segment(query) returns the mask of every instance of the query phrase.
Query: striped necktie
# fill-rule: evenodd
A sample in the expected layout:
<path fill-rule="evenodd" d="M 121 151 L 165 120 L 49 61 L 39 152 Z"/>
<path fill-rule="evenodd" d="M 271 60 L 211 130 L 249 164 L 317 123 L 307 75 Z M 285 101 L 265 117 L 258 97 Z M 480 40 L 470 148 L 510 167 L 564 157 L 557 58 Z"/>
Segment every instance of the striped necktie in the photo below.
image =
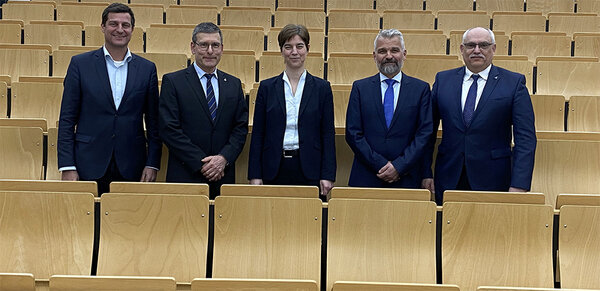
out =
<path fill-rule="evenodd" d="M 477 94 L 477 88 L 478 90 L 477 81 L 480 75 L 474 74 L 470 76 L 473 80 L 473 83 L 471 85 L 467 94 L 467 95 L 463 111 L 463 118 L 465 125 L 467 128 L 470 126 L 475 109 L 476 100 Z"/>
<path fill-rule="evenodd" d="M 206 92 L 209 110 L 212 120 L 215 121 L 216 117 L 216 113 L 217 107 L 216 100 L 213 88 L 211 81 L 211 78 L 214 77 L 214 74 L 205 74 L 206 80 L 207 78 L 207 83 L 206 88 L 207 88 Z"/>

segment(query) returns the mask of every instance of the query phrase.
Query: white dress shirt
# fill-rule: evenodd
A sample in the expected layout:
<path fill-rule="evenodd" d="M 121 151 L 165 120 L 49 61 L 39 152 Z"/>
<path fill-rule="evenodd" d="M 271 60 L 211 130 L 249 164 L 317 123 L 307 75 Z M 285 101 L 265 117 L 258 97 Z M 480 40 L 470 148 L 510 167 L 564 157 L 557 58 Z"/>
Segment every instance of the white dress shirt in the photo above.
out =
<path fill-rule="evenodd" d="M 207 91 L 207 79 L 204 75 L 207 73 L 201 69 L 196 63 L 197 62 L 193 62 L 193 64 L 198 76 L 204 91 L 206 97 Z M 215 75 L 211 78 L 211 85 L 212 85 L 215 98 L 215 101 L 218 108 L 219 100 L 219 91 L 218 82 L 217 71 L 216 68 L 213 74 Z"/>
<path fill-rule="evenodd" d="M 298 125 L 298 121 L 299 109 L 304 88 L 306 76 L 306 70 L 304 70 L 297 85 L 296 91 L 293 95 L 291 84 L 285 70 L 283 73 L 284 89 L 284 93 L 286 104 L 286 126 L 284 134 L 283 147 L 284 150 L 294 150 L 299 148 Z"/>
<path fill-rule="evenodd" d="M 461 107 L 463 111 L 465 105 L 468 92 L 473 82 L 473 80 L 471 77 L 473 74 L 469 69 L 465 67 L 465 74 L 463 78 L 461 98 Z M 475 109 L 476 109 L 487 81 L 491 67 L 491 65 L 484 70 L 478 73 L 480 77 L 477 81 L 477 92 L 475 104 Z"/>
<path fill-rule="evenodd" d="M 394 94 L 394 104 L 393 102 L 394 112 L 395 112 L 396 107 L 398 100 L 400 89 L 400 85 L 402 77 L 402 72 L 399 72 L 397 75 L 392 78 L 393 79 L 397 81 L 398 82 L 395 82 L 393 86 Z M 390 79 L 381 73 L 379 73 L 380 78 L 381 90 L 381 98 L 382 104 L 384 103 L 385 93 L 388 87 L 387 82 L 386 84 L 385 79 Z"/>
<path fill-rule="evenodd" d="M 103 49 L 105 57 L 107 70 L 112 92 L 115 108 L 118 110 L 123 97 L 127 79 L 128 69 L 128 63 L 131 61 L 132 57 L 130 50 L 128 49 L 123 61 L 115 61 L 107 50 L 103 45 Z"/>

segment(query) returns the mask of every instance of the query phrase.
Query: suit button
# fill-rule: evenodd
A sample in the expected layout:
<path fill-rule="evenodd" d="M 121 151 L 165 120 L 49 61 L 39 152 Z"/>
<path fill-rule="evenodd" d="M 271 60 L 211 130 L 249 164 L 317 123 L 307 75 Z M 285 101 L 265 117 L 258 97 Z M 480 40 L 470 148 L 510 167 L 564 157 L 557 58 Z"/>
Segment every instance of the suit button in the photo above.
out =
<path fill-rule="evenodd" d="M 116 136 L 114 133 L 112 136 L 113 140 Z"/>

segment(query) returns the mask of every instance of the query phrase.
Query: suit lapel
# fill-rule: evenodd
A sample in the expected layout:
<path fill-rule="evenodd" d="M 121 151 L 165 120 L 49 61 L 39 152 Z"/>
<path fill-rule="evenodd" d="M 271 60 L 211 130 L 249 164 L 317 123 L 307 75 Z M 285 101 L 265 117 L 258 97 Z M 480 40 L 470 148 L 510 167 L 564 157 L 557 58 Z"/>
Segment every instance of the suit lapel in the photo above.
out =
<path fill-rule="evenodd" d="M 491 94 L 495 88 L 498 82 L 499 78 L 499 73 L 496 67 L 492 65 L 485 86 L 472 118 L 472 124 L 482 110 L 489 99 Z"/>
<path fill-rule="evenodd" d="M 138 60 L 136 55 L 132 54 L 132 58 L 131 61 L 126 65 L 128 66 L 127 71 L 127 78 L 126 85 L 123 96 L 119 108 L 121 108 L 123 104 L 124 105 L 128 98 L 133 88 L 137 82 L 137 76 L 140 76 L 137 72 L 139 68 L 138 64 Z"/>
<path fill-rule="evenodd" d="M 390 122 L 390 126 L 388 130 L 392 128 L 395 122 L 398 118 L 400 113 L 399 112 L 399 108 L 403 108 L 408 98 L 410 98 L 410 93 L 408 89 L 410 85 L 410 82 L 404 73 L 402 73 L 402 77 L 399 89 L 399 94 L 396 106 L 394 110 L 392 121 Z"/>
<path fill-rule="evenodd" d="M 285 120 L 287 111 L 286 110 L 285 91 L 283 77 L 283 73 L 282 73 L 277 77 L 276 81 L 275 88 L 275 97 L 280 105 Z"/>
<path fill-rule="evenodd" d="M 298 116 L 301 117 L 303 112 L 310 100 L 314 94 L 314 77 L 308 73 L 307 72 L 303 91 L 301 98 L 299 112 Z"/>
<path fill-rule="evenodd" d="M 209 117 L 208 119 L 212 121 L 212 118 L 210 118 L 210 112 L 208 108 L 208 105 L 205 94 L 193 64 L 188 67 L 186 74 L 186 78 L 189 84 L 194 95 L 198 100 L 201 106 L 205 113 Z"/>
<path fill-rule="evenodd" d="M 465 68 L 464 66 L 456 70 L 456 74 L 453 76 L 454 80 L 451 80 L 450 84 L 451 84 L 451 90 L 449 96 L 455 99 L 452 101 L 454 105 L 454 110 L 453 110 L 456 114 L 452 115 L 456 118 L 455 123 L 460 126 L 463 131 L 466 129 L 463 118 L 463 113 L 461 100 L 462 96 L 462 88 L 463 80 L 465 72 Z"/>
<path fill-rule="evenodd" d="M 223 111 L 227 107 L 226 105 L 229 101 L 229 96 L 236 96 L 236 94 L 228 92 L 232 87 L 228 86 L 229 82 L 222 71 L 218 70 L 217 71 L 219 96 L 218 97 L 218 103 L 215 122 L 216 123 L 218 122 Z"/>
<path fill-rule="evenodd" d="M 368 96 L 372 96 L 370 102 L 375 108 L 375 110 L 382 127 L 387 129 L 387 128 L 383 106 L 381 88 L 381 82 L 380 78 L 379 73 L 370 78 L 372 83 L 370 87 L 371 92 L 369 92 Z"/>
<path fill-rule="evenodd" d="M 114 110 L 116 110 L 116 106 L 115 106 L 110 83 L 106 66 L 106 62 L 104 54 L 103 48 L 98 49 L 94 55 L 96 56 L 95 65 L 98 79 L 101 86 L 104 90 L 105 95 L 109 103 Z"/>

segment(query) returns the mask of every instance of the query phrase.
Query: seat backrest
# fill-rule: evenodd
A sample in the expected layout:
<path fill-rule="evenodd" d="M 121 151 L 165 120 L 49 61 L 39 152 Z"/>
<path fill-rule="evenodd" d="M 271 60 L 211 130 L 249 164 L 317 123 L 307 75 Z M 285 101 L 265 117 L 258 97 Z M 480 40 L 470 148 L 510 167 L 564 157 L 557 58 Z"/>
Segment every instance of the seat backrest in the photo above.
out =
<path fill-rule="evenodd" d="M 562 193 L 557 196 L 556 202 L 556 209 L 560 209 L 564 205 L 600 206 L 600 194 L 572 194 Z"/>
<path fill-rule="evenodd" d="M 43 133 L 41 128 L 23 127 L 6 127 L 0 126 L 0 151 L 2 158 L 0 161 L 0 177 L 7 179 L 30 179 L 34 180 L 43 178 Z"/>
<path fill-rule="evenodd" d="M 500 11 L 507 11 L 520 12 L 524 11 L 524 1 L 518 0 L 504 0 L 500 1 L 494 0 L 480 0 L 475 2 L 476 6 L 476 11 L 485 11 L 490 16 L 493 12 Z"/>
<path fill-rule="evenodd" d="M 577 12 L 580 13 L 599 13 L 600 11 L 600 2 L 597 0 L 577 0 Z"/>
<path fill-rule="evenodd" d="M 0 67 L 0 75 L 10 75 L 12 79 L 16 81 L 21 76 L 49 76 L 49 58 L 51 47 L 47 45 L 44 49 L 43 46 L 17 45 L 2 45 L 0 48 L 0 63 L 3 63 Z"/>
<path fill-rule="evenodd" d="M 317 28 L 325 31 L 325 21 L 326 15 L 322 8 L 308 9 L 310 8 L 279 8 L 274 15 L 274 27 L 283 27 L 290 23 L 299 23 L 303 25 L 308 28 Z"/>
<path fill-rule="evenodd" d="M 387 10 L 412 10 L 414 11 L 419 10 L 423 10 L 423 1 L 415 0 L 377 0 L 376 3 L 376 9 L 381 13 Z M 401 25 L 397 27 L 402 27 Z"/>
<path fill-rule="evenodd" d="M 446 50 L 447 36 L 443 34 L 439 33 L 433 33 L 405 32 L 403 36 L 405 43 L 405 49 L 409 52 L 417 52 L 424 55 L 430 54 L 435 55 L 446 55 Z"/>
<path fill-rule="evenodd" d="M 568 101 L 571 96 L 580 95 L 584 96 L 595 95 L 600 95 L 600 83 L 595 82 L 594 76 L 600 72 L 600 63 L 597 61 L 582 61 L 575 58 L 566 60 L 537 60 L 537 79 L 536 94 L 553 95 L 563 95 Z"/>
<path fill-rule="evenodd" d="M 554 12 L 565 12 L 570 13 L 574 12 L 574 1 L 554 0 L 527 0 L 526 5 L 526 11 L 542 12 L 543 15 L 547 15 Z"/>
<path fill-rule="evenodd" d="M 216 6 L 218 10 L 219 11 L 223 10 L 221 9 L 226 6 L 226 0 L 181 0 L 181 1 L 180 5 L 184 5 L 205 6 Z M 174 3 L 171 5 L 175 5 L 178 3 Z"/>
<path fill-rule="evenodd" d="M 55 8 L 53 4 L 49 2 L 40 2 L 42 3 L 34 2 L 12 1 L 9 3 L 5 3 L 2 7 L 2 19 L 17 19 L 22 20 L 27 23 L 32 20 L 45 20 L 50 21 L 54 20 L 54 10 Z"/>
<path fill-rule="evenodd" d="M 263 80 L 280 74 L 284 71 L 285 67 L 282 56 L 280 52 L 263 52 L 263 53 L 259 60 L 259 80 Z M 317 53 L 309 52 L 305 60 L 305 66 L 308 72 L 313 75 L 322 78 L 324 69 L 324 61 L 323 57 L 321 53 Z"/>
<path fill-rule="evenodd" d="M 549 205 L 514 204 L 500 203 L 445 202 L 443 206 L 442 241 L 442 281 L 446 284 L 455 284 L 461 286 L 461 290 L 474 291 L 479 286 L 508 286 L 553 287 L 552 240 L 553 208 Z"/>
<path fill-rule="evenodd" d="M 110 187 L 110 192 L 114 193 L 147 194 L 180 194 L 209 196 L 209 189 L 208 184 L 182 183 L 154 183 L 132 182 L 111 182 Z"/>
<path fill-rule="evenodd" d="M 94 230 L 94 199 L 92 194 L 88 193 L 47 192 L 42 191 L 0 191 L 0 204 L 4 206 L 0 220 L 0 248 L 4 251 L 0 252 L 0 269 L 10 272 L 29 272 L 37 279 L 49 279 L 52 274 L 90 275 L 91 270 Z"/>
<path fill-rule="evenodd" d="M 565 205 L 560 208 L 559 239 L 559 260 L 561 288 L 586 289 L 600 289 L 600 276 L 596 275 L 600 273 L 600 235 L 600 205 L 596 204 L 595 206 L 571 205 Z M 595 198 L 600 201 L 600 195 Z"/>
<path fill-rule="evenodd" d="M 329 28 L 348 28 L 369 29 L 373 29 L 377 30 L 380 26 L 380 16 L 377 11 L 373 10 L 365 10 L 335 9 L 328 12 Z M 344 1 L 343 2 L 352 3 L 355 1 Z"/>
<path fill-rule="evenodd" d="M 50 44 L 54 50 L 57 50 L 60 45 L 82 45 L 82 37 L 83 23 L 75 21 L 32 21 L 28 24 L 25 24 L 24 29 L 24 44 Z"/>
<path fill-rule="evenodd" d="M 22 82 L 13 82 L 11 88 L 11 117 L 26 118 L 42 118 L 46 119 L 48 124 L 54 127 L 59 119 L 63 88 L 63 83 Z"/>
<path fill-rule="evenodd" d="M 149 4 L 162 5 L 164 9 L 165 9 L 171 5 L 177 5 L 177 0 L 131 0 L 130 3 L 133 4 Z M 203 0 L 203 2 L 206 2 L 211 0 Z M 209 4 L 201 4 L 204 5 L 211 5 Z M 188 5 L 190 4 L 185 4 Z M 134 12 L 135 14 L 135 9 Z"/>
<path fill-rule="evenodd" d="M 265 30 L 269 31 L 268 30 L 271 26 L 271 20 L 272 12 L 270 8 L 262 7 L 224 7 L 220 14 L 220 20 L 221 25 L 251 26 L 256 26 L 261 27 Z"/>
<path fill-rule="evenodd" d="M 545 205 L 545 196 L 541 193 L 522 193 L 504 192 L 482 191 L 449 190 L 444 192 L 444 202 L 467 202 L 490 203 L 501 203 L 524 204 L 530 204 Z"/>
<path fill-rule="evenodd" d="M 91 276 L 78 276 L 56 275 L 51 277 L 49 283 L 50 287 L 50 291 L 104 291 L 108 290 L 119 291 L 176 291 L 176 283 L 174 278 L 164 277 L 145 277 Z"/>
<path fill-rule="evenodd" d="M 324 2 L 327 0 L 279 0 L 278 3 L 278 9 L 281 8 L 315 8 L 319 9 L 324 10 Z"/>
<path fill-rule="evenodd" d="M 569 101 L 569 111 L 567 123 L 567 131 L 600 132 L 600 114 L 598 111 L 600 107 L 600 96 L 572 96 Z"/>
<path fill-rule="evenodd" d="M 342 187 L 334 187 L 331 191 L 332 198 L 353 199 L 366 199 L 389 200 L 399 200 L 422 201 L 431 201 L 431 195 L 429 191 L 425 189 L 409 189 L 379 188 Z"/>
<path fill-rule="evenodd" d="M 146 52 L 153 53 L 161 53 L 184 54 L 190 57 L 191 53 L 190 45 L 191 41 L 191 37 L 195 25 L 180 25 L 162 24 L 164 25 L 155 24 L 146 29 Z"/>
<path fill-rule="evenodd" d="M 327 290 L 331 290 L 335 281 L 350 281 L 423 283 L 436 284 L 436 206 L 434 202 L 428 201 L 413 201 L 333 198 L 329 200 L 328 211 L 327 276 Z M 357 266 L 370 266 L 367 268 L 357 268 Z"/>
<path fill-rule="evenodd" d="M 220 26 L 223 36 L 223 40 L 226 45 L 225 47 L 224 54 L 229 51 L 242 50 L 246 50 L 253 51 L 257 59 L 261 55 L 264 50 L 264 32 L 263 28 L 256 26 Z"/>
<path fill-rule="evenodd" d="M 106 3 L 92 3 L 64 2 L 57 5 L 56 14 L 57 20 L 70 21 L 82 21 L 86 27 L 87 26 L 92 25 L 99 26 L 101 19 L 100 17 L 107 6 Z"/>
<path fill-rule="evenodd" d="M 337 53 L 360 53 L 369 54 L 374 51 L 373 42 L 379 31 L 377 30 L 366 30 L 331 28 L 328 32 L 328 54 Z"/>
<path fill-rule="evenodd" d="M 218 6 L 208 6 L 172 5 L 167 8 L 166 13 L 166 24 L 188 24 L 195 25 L 198 23 L 198 19 L 202 19 L 204 21 L 209 21 L 217 24 Z M 193 33 L 192 30 L 189 34 L 191 40 L 191 34 Z"/>
<path fill-rule="evenodd" d="M 52 62 L 52 76 L 63 77 L 65 76 L 72 57 L 79 54 L 89 51 L 94 50 L 100 47 L 86 46 L 60 46 L 58 50 L 53 51 L 52 56 L 53 61 Z"/>
<path fill-rule="evenodd" d="M 332 9 L 337 9 L 358 10 L 372 10 L 374 6 L 374 1 L 370 0 L 355 0 L 351 1 L 341 0 L 325 0 L 327 3 L 327 9 L 329 13 Z"/>
<path fill-rule="evenodd" d="M 229 5 L 227 6 L 234 7 L 240 7 L 245 8 L 252 7 L 269 8 L 272 13 L 275 11 L 275 0 L 229 0 Z"/>
<path fill-rule="evenodd" d="M 104 43 L 104 36 L 99 25 L 90 25 L 85 27 L 85 47 L 91 46 L 93 49 L 101 47 Z M 141 29 L 134 29 L 129 43 L 128 47 L 131 51 L 135 53 L 144 51 L 144 31 Z M 188 51 L 189 49 L 189 39 L 188 41 Z"/>
<path fill-rule="evenodd" d="M 536 156 L 531 188 L 532 191 L 546 193 L 546 204 L 555 205 L 558 193 L 600 193 L 600 181 L 597 174 L 600 172 L 600 166 L 597 162 L 600 158 L 600 133 L 551 132 L 537 132 L 537 139 Z"/>
<path fill-rule="evenodd" d="M 426 0 L 425 3 L 426 5 L 425 10 L 432 11 L 436 16 L 439 11 L 446 10 L 472 11 L 473 11 L 473 2 L 469 0 Z"/>
<path fill-rule="evenodd" d="M 508 70 L 519 73 L 525 76 L 526 80 L 526 87 L 531 95 L 533 91 L 533 81 L 534 77 L 533 70 L 535 62 L 529 60 L 527 56 L 523 56 L 511 55 L 512 56 L 495 55 L 493 60 L 493 64 Z"/>
<path fill-rule="evenodd" d="M 162 79 L 163 75 L 169 73 L 187 68 L 188 64 L 188 59 L 187 55 L 183 54 L 163 53 L 138 53 L 138 55 L 149 60 L 156 64 L 158 79 Z"/>
<path fill-rule="evenodd" d="M 56 181 L 34 180 L 20 180 L 0 179 L 0 190 L 7 191 L 22 191 L 55 192 L 62 192 L 69 193 L 73 192 L 80 193 L 90 193 L 97 197 L 97 185 L 95 181 Z"/>
<path fill-rule="evenodd" d="M 134 11 L 135 15 L 135 28 L 144 30 L 152 24 L 162 24 L 163 20 L 164 6 L 160 4 L 130 4 L 130 8 Z"/>
<path fill-rule="evenodd" d="M 410 10 L 412 11 L 383 11 L 383 27 L 387 29 L 399 27 L 403 29 L 426 29 L 430 30 L 435 28 L 435 17 L 431 11 Z"/>
<path fill-rule="evenodd" d="M 437 29 L 442 31 L 447 36 L 449 36 L 451 31 L 456 30 L 465 31 L 470 28 L 477 27 L 490 28 L 490 16 L 486 12 L 480 11 L 440 11 L 437 15 Z"/>
<path fill-rule="evenodd" d="M 302 186 L 280 185 L 254 185 L 232 184 L 224 184 L 221 188 L 221 196 L 241 196 L 264 197 L 285 197 L 308 198 L 318 198 L 319 190 L 317 186 Z"/>
<path fill-rule="evenodd" d="M 563 32 L 572 37 L 574 33 L 581 32 L 598 32 L 597 28 L 600 24 L 600 17 L 595 14 L 585 13 L 549 13 L 548 16 L 548 24 L 549 22 L 548 31 L 551 32 Z"/>
<path fill-rule="evenodd" d="M 7 291 L 35 291 L 35 282 L 34 278 L 32 274 L 22 273 L 0 273 L 0 290 Z"/>
<path fill-rule="evenodd" d="M 7 90 L 8 86 L 6 82 L 2 81 L 0 81 L 0 117 L 5 119 L 8 115 L 7 108 L 8 101 L 7 103 L 8 97 L 8 92 Z"/>
<path fill-rule="evenodd" d="M 356 80 L 371 76 L 378 72 L 376 65 L 373 59 L 373 54 L 332 53 L 329 57 L 327 62 L 328 64 L 327 80 L 333 85 L 351 85 Z M 356 70 L 356 68 L 361 68 L 361 70 Z"/>
<path fill-rule="evenodd" d="M 350 94 L 350 90 L 332 90 L 333 97 L 334 109 L 334 124 L 336 128 L 345 128 L 346 124 L 346 113 Z"/>
<path fill-rule="evenodd" d="M 408 75 L 422 80 L 428 83 L 432 87 L 435 80 L 436 73 L 441 71 L 463 66 L 463 62 L 459 60 L 457 56 L 447 55 L 416 55 L 408 54 L 403 66 L 402 71 Z"/>
<path fill-rule="evenodd" d="M 571 38 L 564 33 L 540 32 L 514 32 L 511 34 L 512 44 L 512 55 L 523 55 L 527 56 L 531 62 L 535 62 L 536 58 L 542 56 L 562 56 L 566 57 L 571 56 Z"/>
<path fill-rule="evenodd" d="M 43 133 L 47 131 L 47 123 L 45 119 L 39 118 L 0 118 L 0 127 L 29 127 L 38 128 L 42 129 Z"/>
<path fill-rule="evenodd" d="M 339 281 L 333 284 L 333 291 L 359 291 L 363 290 L 376 291 L 460 291 L 459 287 L 455 285 L 439 284 L 422 284 L 400 283 L 386 283 L 364 282 L 353 282 Z"/>
<path fill-rule="evenodd" d="M 296 279 L 320 281 L 321 273 L 321 241 L 322 217 L 322 201 L 316 198 L 244 197 L 220 196 L 215 199 L 214 249 L 212 277 L 218 278 Z"/>
<path fill-rule="evenodd" d="M 98 257 L 98 275 L 117 276 L 164 276 L 173 277 L 179 282 L 190 282 L 195 278 L 206 276 L 206 262 L 208 239 L 208 232 L 209 204 L 208 197 L 201 195 L 105 193 L 101 198 L 101 206 L 102 210 L 100 236 L 100 247 Z"/>
<path fill-rule="evenodd" d="M 223 54 L 219 63 L 219 69 L 223 71 L 234 75 L 240 79 L 245 86 L 246 94 L 252 88 L 255 82 L 256 74 L 256 63 L 255 52 L 251 51 L 237 51 L 225 50 Z"/>
<path fill-rule="evenodd" d="M 583 291 L 585 290 L 577 289 L 568 289 L 562 288 L 558 289 L 554 288 L 539 288 L 517 287 L 513 287 L 493 286 L 482 286 L 477 288 L 477 291 L 554 291 L 558 290 L 565 291 Z"/>
<path fill-rule="evenodd" d="M 531 99 L 535 115 L 535 126 L 536 130 L 547 131 L 564 131 L 565 100 L 563 96 L 559 95 L 531 95 Z"/>
<path fill-rule="evenodd" d="M 191 284 L 191 290 L 196 291 L 232 290 L 250 290 L 273 291 L 315 291 L 319 290 L 317 283 L 311 280 L 287 280 L 265 279 L 212 279 L 194 279 Z"/>
<path fill-rule="evenodd" d="M 8 20 L 2 19 L 4 20 L 0 20 L 0 38 L 2 41 L 4 43 L 21 44 L 21 32 L 23 25 L 23 20 Z"/>
<path fill-rule="evenodd" d="M 573 33 L 574 45 L 574 56 L 591 57 L 600 57 L 600 33 Z"/>
<path fill-rule="evenodd" d="M 539 12 L 513 12 L 511 11 L 507 12 L 501 11 L 492 13 L 493 25 L 492 29 L 495 31 L 503 31 L 509 36 L 513 31 L 544 32 L 546 28 L 546 17 Z"/>

